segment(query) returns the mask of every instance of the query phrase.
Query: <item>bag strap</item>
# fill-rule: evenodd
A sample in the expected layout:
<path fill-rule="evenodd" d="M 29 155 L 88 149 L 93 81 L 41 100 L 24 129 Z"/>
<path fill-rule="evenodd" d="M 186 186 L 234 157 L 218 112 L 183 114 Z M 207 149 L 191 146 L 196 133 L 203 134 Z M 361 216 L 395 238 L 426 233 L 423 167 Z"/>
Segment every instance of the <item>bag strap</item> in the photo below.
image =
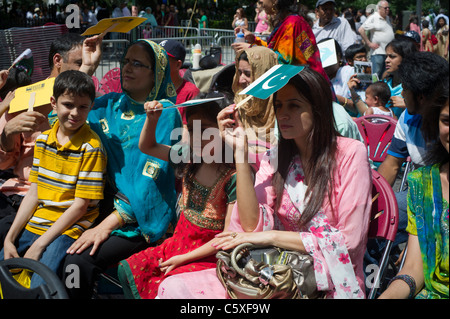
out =
<path fill-rule="evenodd" d="M 244 243 L 239 245 L 234 248 L 231 254 L 231 259 L 230 261 L 232 266 L 236 271 L 239 274 L 245 278 L 246 276 L 245 272 L 239 267 L 237 263 L 244 255 L 244 254 L 243 250 L 248 249 L 253 249 L 258 247 L 260 247 L 251 243 Z"/>

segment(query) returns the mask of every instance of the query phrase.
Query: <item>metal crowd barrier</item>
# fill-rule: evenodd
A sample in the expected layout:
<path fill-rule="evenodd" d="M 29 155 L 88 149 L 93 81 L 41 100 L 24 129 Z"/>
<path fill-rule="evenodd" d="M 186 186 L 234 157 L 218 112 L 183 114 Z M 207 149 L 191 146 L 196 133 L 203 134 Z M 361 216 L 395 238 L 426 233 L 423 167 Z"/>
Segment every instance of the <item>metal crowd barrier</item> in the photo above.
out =
<path fill-rule="evenodd" d="M 48 58 L 49 48 L 54 39 L 63 34 L 68 32 L 66 25 L 51 25 L 49 26 L 45 26 L 26 28 L 12 28 L 4 30 L 0 30 L 0 69 L 8 69 L 16 58 L 24 51 L 28 48 L 32 49 L 34 64 L 34 70 L 32 76 L 32 82 L 38 82 L 48 77 L 50 73 Z"/>
<path fill-rule="evenodd" d="M 70 32 L 64 24 L 26 28 L 13 28 L 0 31 L 0 69 L 7 69 L 11 64 L 25 49 L 29 48 L 33 51 L 34 65 L 34 71 L 32 77 L 33 82 L 41 81 L 49 76 L 50 72 L 48 61 L 48 53 L 52 41 L 60 35 Z M 235 61 L 235 54 L 231 46 L 235 38 L 233 30 L 213 29 L 201 29 L 183 26 L 169 27 L 158 27 L 151 27 L 151 35 L 149 39 L 158 43 L 168 38 L 180 41 L 185 45 L 187 53 L 186 58 L 186 62 L 191 62 L 193 47 L 199 42 L 202 46 L 202 52 L 204 56 L 209 52 L 212 46 L 219 46 L 222 50 L 222 64 L 229 64 Z M 138 39 L 144 38 L 144 32 L 145 26 L 140 26 L 126 34 L 120 33 L 109 33 L 103 42 L 103 58 L 95 75 L 100 81 L 109 70 L 119 66 L 119 61 L 123 54 L 125 47 L 130 43 Z"/>

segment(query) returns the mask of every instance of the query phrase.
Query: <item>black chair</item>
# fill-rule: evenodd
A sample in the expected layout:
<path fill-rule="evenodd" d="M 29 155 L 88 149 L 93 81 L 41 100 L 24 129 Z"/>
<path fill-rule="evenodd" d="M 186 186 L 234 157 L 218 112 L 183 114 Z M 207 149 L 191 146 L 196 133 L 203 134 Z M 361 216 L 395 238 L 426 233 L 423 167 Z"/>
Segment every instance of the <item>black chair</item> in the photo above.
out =
<path fill-rule="evenodd" d="M 65 287 L 62 282 L 54 272 L 44 264 L 34 260 L 26 258 L 13 258 L 0 262 L 0 281 L 3 297 L 5 299 L 68 299 Z M 27 269 L 38 275 L 43 279 L 45 283 L 38 287 L 31 289 L 24 287 L 14 279 L 10 269 Z"/>

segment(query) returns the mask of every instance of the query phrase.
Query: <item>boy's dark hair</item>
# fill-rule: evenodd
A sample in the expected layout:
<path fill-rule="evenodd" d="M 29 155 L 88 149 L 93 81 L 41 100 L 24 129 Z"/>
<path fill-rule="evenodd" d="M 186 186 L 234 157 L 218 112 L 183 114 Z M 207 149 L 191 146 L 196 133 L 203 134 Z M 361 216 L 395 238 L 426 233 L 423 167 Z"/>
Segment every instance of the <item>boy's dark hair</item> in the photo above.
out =
<path fill-rule="evenodd" d="M 432 143 L 437 139 L 439 132 L 438 124 L 440 112 L 449 99 L 449 64 L 445 59 L 438 55 L 430 52 L 422 51 L 424 52 L 416 52 L 403 59 L 399 69 L 399 73 L 402 83 L 404 89 L 411 91 L 417 103 L 420 96 L 428 101 L 427 106 L 420 112 L 423 118 L 421 128 L 424 138 L 427 143 Z M 440 151 L 439 155 L 435 154 L 436 158 L 441 159 L 443 155 L 448 157 L 448 153 L 442 150 L 439 141 L 436 146 Z M 428 159 L 427 164 L 433 162 Z"/>
<path fill-rule="evenodd" d="M 94 83 L 91 77 L 84 73 L 80 71 L 73 70 L 69 70 L 63 72 L 58 75 L 55 81 L 53 89 L 53 95 L 56 100 L 63 94 L 68 93 L 73 94 L 79 96 L 88 96 L 93 103 L 96 95 L 95 87 Z"/>
<path fill-rule="evenodd" d="M 385 82 L 381 81 L 373 83 L 369 86 L 369 87 L 374 97 L 378 97 L 378 98 L 383 105 L 384 107 L 390 100 L 391 96 L 391 92 L 389 87 Z"/>
<path fill-rule="evenodd" d="M 363 44 L 351 44 L 345 51 L 345 59 L 348 61 L 353 61 L 354 58 L 356 54 L 361 53 L 366 53 L 367 55 L 367 50 Z"/>
<path fill-rule="evenodd" d="M 449 68 L 449 64 L 445 59 L 438 55 L 430 52 L 414 52 L 411 54 L 404 57 L 399 67 L 399 74 L 403 88 L 411 91 L 416 96 L 422 95 L 424 98 L 429 99 L 439 98 L 439 96 L 443 96 L 444 101 L 448 98 Z"/>
<path fill-rule="evenodd" d="M 52 43 L 50 49 L 48 58 L 49 60 L 49 66 L 50 70 L 54 68 L 53 59 L 54 55 L 58 53 L 62 56 L 63 59 L 66 63 L 67 57 L 67 53 L 78 46 L 82 45 L 85 38 L 79 34 L 75 33 L 67 33 L 55 39 Z"/>

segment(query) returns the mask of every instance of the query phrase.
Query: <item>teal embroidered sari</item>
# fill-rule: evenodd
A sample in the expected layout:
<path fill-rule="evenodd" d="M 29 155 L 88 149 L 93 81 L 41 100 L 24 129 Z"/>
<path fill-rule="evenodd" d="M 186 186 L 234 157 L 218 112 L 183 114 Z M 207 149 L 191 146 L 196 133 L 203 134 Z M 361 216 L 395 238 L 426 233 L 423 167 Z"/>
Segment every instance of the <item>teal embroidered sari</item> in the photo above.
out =
<path fill-rule="evenodd" d="M 423 167 L 409 174 L 408 179 L 409 184 L 408 201 L 408 225 L 407 230 L 410 234 L 418 236 L 423 263 L 425 284 L 424 288 L 416 297 L 416 299 L 432 299 L 449 298 L 449 204 L 443 199 L 440 175 L 440 164 L 434 164 L 436 165 Z"/>
<path fill-rule="evenodd" d="M 154 242 L 158 240 L 165 234 L 170 223 L 176 224 L 175 203 L 176 205 L 175 177 L 172 167 L 166 162 L 142 153 L 138 146 L 141 131 L 147 116 L 143 104 L 135 101 L 126 93 L 110 93 L 96 99 L 93 107 L 88 116 L 90 127 L 98 134 L 107 153 L 107 174 L 109 182 L 117 192 L 114 202 L 114 207 L 126 225 L 112 233 L 117 236 L 130 237 L 143 236 L 147 242 Z M 154 86 L 146 101 L 158 100 L 166 107 L 172 105 L 176 102 L 176 91 L 170 76 L 170 68 L 166 51 L 156 43 L 146 40 L 137 40 L 147 42 L 152 49 L 155 60 L 154 70 L 155 76 Z M 181 116 L 177 109 L 163 110 L 156 129 L 156 136 L 158 144 L 175 145 L 181 136 L 174 135 L 175 140 L 170 139 L 173 130 L 182 127 Z M 52 124 L 56 117 L 52 112 L 49 116 L 49 120 Z M 125 51 L 124 58 L 131 44 Z"/>

